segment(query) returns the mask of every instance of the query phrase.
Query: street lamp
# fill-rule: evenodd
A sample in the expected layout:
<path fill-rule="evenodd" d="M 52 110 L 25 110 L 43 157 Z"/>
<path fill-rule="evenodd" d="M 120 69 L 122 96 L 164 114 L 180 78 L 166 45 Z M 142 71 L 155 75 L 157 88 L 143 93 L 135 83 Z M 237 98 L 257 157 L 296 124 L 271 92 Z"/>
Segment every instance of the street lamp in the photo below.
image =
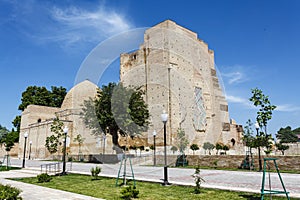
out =
<path fill-rule="evenodd" d="M 156 166 L 156 142 L 155 144 L 156 134 L 157 134 L 155 130 L 153 132 L 153 139 L 154 143 L 153 141 L 154 145 L 153 143 L 154 157 L 154 166 Z"/>
<path fill-rule="evenodd" d="M 24 140 L 25 138 L 24 142 L 24 146 L 23 159 L 22 168 L 25 168 L 25 162 L 26 148 L 26 143 L 28 135 L 28 134 L 26 131 L 24 134 Z"/>
<path fill-rule="evenodd" d="M 106 135 L 104 134 L 102 135 L 103 143 L 103 158 L 102 161 L 104 165 L 105 153 L 105 145 Z"/>
<path fill-rule="evenodd" d="M 259 171 L 262 171 L 262 164 L 260 150 L 260 140 L 259 138 L 258 145 L 258 149 L 259 163 Z M 256 121 L 255 126 L 257 133 L 257 139 L 259 136 L 259 129 L 260 127 L 258 121 L 257 123 Z"/>
<path fill-rule="evenodd" d="M 167 157 L 166 142 L 166 124 L 168 119 L 168 115 L 165 110 L 164 110 L 162 114 L 161 115 L 161 119 L 164 125 L 164 180 L 163 185 L 169 185 L 170 183 L 168 181 L 167 161 Z"/>
<path fill-rule="evenodd" d="M 64 135 L 64 143 L 63 156 L 63 160 L 62 158 L 63 164 L 63 172 L 60 174 L 65 175 L 66 173 L 66 142 L 67 138 L 68 128 L 66 125 L 63 129 Z"/>
<path fill-rule="evenodd" d="M 28 160 L 30 160 L 31 156 L 31 151 L 32 141 L 29 142 L 30 146 L 29 151 L 29 155 Z"/>

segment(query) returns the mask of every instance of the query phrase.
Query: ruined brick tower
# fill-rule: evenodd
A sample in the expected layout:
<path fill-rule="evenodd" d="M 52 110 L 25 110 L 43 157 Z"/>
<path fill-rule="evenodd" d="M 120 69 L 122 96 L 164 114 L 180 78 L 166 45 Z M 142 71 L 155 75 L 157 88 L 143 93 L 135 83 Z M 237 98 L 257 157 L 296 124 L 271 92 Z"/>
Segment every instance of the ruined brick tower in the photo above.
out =
<path fill-rule="evenodd" d="M 201 146 L 205 141 L 214 144 L 218 141 L 231 146 L 240 142 L 241 138 L 240 126 L 231 123 L 228 111 L 228 104 L 226 100 L 217 75 L 214 62 L 214 52 L 208 48 L 208 45 L 197 37 L 197 34 L 189 30 L 178 25 L 174 21 L 167 20 L 145 31 L 144 38 L 144 42 L 137 51 L 130 53 L 125 53 L 121 55 L 120 62 L 120 78 L 124 85 L 141 86 L 146 90 L 145 99 L 148 105 L 151 116 L 151 126 L 147 134 L 143 135 L 150 145 L 152 142 L 152 132 L 156 129 L 158 142 L 162 142 L 163 136 L 163 124 L 161 121 L 160 115 L 165 109 L 169 116 L 167 124 L 167 142 L 169 146 L 176 145 L 176 137 L 178 128 L 182 128 L 185 132 L 190 143 L 191 144 L 195 143 Z"/>

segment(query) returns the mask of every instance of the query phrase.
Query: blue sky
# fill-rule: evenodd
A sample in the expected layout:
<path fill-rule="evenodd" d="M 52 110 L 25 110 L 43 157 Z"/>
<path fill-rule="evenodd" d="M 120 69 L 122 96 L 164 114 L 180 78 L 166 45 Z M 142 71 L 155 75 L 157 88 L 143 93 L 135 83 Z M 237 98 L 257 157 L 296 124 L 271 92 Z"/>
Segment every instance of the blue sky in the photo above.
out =
<path fill-rule="evenodd" d="M 293 128 L 300 127 L 300 94 L 299 90 L 300 46 L 300 2 L 295 0 L 284 1 L 238 0 L 182 1 L 148 1 L 144 0 L 138 1 L 68 1 L 0 0 L 0 89 L 2 94 L 0 100 L 0 124 L 12 129 L 11 121 L 20 113 L 18 109 L 22 93 L 29 85 L 47 86 L 64 86 L 69 90 L 74 84 L 77 72 L 87 55 L 101 42 L 119 33 L 141 27 L 150 27 L 165 20 L 170 19 L 183 26 L 197 33 L 199 38 L 205 41 L 215 52 L 215 62 L 223 80 L 229 105 L 230 117 L 244 125 L 248 118 L 255 120 L 256 112 L 248 100 L 251 95 L 251 88 L 257 87 L 270 97 L 271 103 L 278 106 L 269 125 L 270 132 L 275 133 L 279 128 L 289 125 Z M 117 80 L 118 72 L 116 67 L 110 70 L 100 84 Z"/>

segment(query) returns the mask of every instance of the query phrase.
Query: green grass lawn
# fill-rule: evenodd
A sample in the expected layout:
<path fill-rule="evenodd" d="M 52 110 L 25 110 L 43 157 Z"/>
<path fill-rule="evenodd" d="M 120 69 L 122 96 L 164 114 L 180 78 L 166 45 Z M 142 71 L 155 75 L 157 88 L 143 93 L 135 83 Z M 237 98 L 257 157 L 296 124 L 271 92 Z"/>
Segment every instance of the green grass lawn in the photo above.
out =
<path fill-rule="evenodd" d="M 13 170 L 17 170 L 22 169 L 18 167 L 14 167 L 8 166 L 9 167 L 4 166 L 0 166 L 0 171 L 6 171 Z"/>
<path fill-rule="evenodd" d="M 139 199 L 152 200 L 173 200 L 184 199 L 189 200 L 198 199 L 221 200 L 260 200 L 260 195 L 251 193 L 237 192 L 201 188 L 201 194 L 193 194 L 193 187 L 178 186 L 174 185 L 168 186 L 162 186 L 157 183 L 141 182 L 137 182 L 137 188 L 139 191 Z M 74 174 L 70 174 L 66 176 L 53 176 L 53 178 L 50 182 L 44 183 L 38 183 L 37 178 L 29 178 L 13 179 L 23 182 L 67 191 L 81 194 L 110 200 L 111 199 L 120 199 L 120 192 L 123 187 L 116 187 L 115 184 L 116 179 L 100 177 L 100 180 L 92 180 L 91 176 Z M 287 198 L 273 197 L 273 200 L 282 200 Z M 269 197 L 264 199 L 270 199 Z M 129 183 L 132 185 L 132 182 Z"/>

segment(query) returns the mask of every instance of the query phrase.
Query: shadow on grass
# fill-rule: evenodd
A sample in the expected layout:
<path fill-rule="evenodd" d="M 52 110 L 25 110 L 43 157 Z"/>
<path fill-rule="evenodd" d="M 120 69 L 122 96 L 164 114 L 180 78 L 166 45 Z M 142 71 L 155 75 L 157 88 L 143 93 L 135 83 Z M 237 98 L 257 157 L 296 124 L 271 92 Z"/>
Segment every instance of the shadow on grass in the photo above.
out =
<path fill-rule="evenodd" d="M 126 179 L 126 185 L 124 184 L 123 179 L 124 178 L 118 180 L 122 181 L 120 182 L 122 183 L 118 183 L 116 186 L 120 187 L 128 185 L 126 186 L 134 186 L 134 181 L 131 179 Z"/>
<path fill-rule="evenodd" d="M 239 195 L 239 196 L 247 199 L 248 200 L 260 200 L 261 198 L 262 197 L 258 197 L 253 195 L 243 194 L 245 195 Z"/>
<path fill-rule="evenodd" d="M 91 181 L 101 181 L 101 178 L 92 178 Z"/>

